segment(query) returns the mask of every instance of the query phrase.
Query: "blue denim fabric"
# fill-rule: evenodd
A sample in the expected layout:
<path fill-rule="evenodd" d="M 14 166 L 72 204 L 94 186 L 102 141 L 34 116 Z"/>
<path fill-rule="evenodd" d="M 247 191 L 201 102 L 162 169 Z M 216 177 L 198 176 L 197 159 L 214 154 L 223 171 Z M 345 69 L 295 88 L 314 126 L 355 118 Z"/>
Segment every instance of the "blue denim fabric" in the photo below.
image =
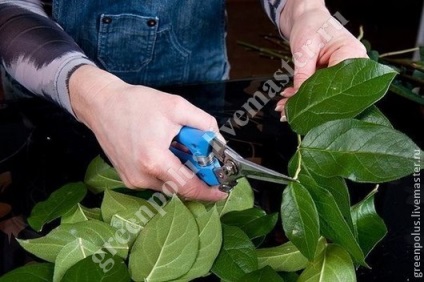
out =
<path fill-rule="evenodd" d="M 121 0 L 53 0 L 53 17 L 75 40 L 88 56 L 99 66 L 116 75 L 129 83 L 156 86 L 212 81 L 217 81 L 228 78 L 229 66 L 227 58 L 225 37 L 226 35 L 225 0 L 191 1 L 177 0 Z"/>

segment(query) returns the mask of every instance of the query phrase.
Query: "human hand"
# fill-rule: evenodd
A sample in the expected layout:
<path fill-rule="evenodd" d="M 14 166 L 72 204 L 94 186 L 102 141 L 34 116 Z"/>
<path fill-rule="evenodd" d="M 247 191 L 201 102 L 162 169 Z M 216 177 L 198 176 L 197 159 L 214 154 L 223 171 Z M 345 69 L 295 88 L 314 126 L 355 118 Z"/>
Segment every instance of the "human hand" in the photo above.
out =
<path fill-rule="evenodd" d="M 148 87 L 131 85 L 124 82 L 115 76 L 92 66 L 82 66 L 73 73 L 70 79 L 70 96 L 73 109 L 77 118 L 88 126 L 94 133 L 100 145 L 125 184 L 128 188 L 149 188 L 167 193 L 176 193 L 185 198 L 212 201 L 223 199 L 227 194 L 209 187 L 189 170 L 169 149 L 172 140 L 178 133 L 183 125 L 194 127 L 203 130 L 211 130 L 219 132 L 216 120 L 210 115 L 191 104 L 181 97 L 158 91 Z"/>
<path fill-rule="evenodd" d="M 351 58 L 368 57 L 364 45 L 347 30 L 338 20 L 331 16 L 323 0 L 288 0 L 282 12 L 280 19 L 280 24 L 282 32 L 289 40 L 294 62 L 294 77 L 293 86 L 285 89 L 281 94 L 284 98 L 277 103 L 276 111 L 281 111 L 282 115 L 281 120 L 285 122 L 284 106 L 289 98 L 295 94 L 303 82 L 309 78 L 317 69 L 332 66 L 346 59 Z"/>

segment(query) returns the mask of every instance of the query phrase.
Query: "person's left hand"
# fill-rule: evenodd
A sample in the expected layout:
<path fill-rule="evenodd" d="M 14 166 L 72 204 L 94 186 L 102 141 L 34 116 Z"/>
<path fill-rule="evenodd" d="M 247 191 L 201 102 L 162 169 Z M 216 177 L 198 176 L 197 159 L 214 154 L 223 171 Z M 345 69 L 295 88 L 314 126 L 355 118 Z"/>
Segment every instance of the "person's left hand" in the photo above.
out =
<path fill-rule="evenodd" d="M 283 33 L 289 40 L 294 62 L 294 77 L 293 86 L 285 89 L 281 94 L 284 98 L 280 100 L 277 104 L 276 110 L 282 113 L 281 120 L 285 122 L 284 106 L 289 98 L 295 94 L 303 82 L 309 78 L 317 69 L 332 66 L 346 59 L 351 58 L 368 57 L 364 45 L 347 30 L 338 20 L 331 16 L 323 1 L 319 0 L 288 0 L 282 12 L 280 23 L 281 29 Z"/>

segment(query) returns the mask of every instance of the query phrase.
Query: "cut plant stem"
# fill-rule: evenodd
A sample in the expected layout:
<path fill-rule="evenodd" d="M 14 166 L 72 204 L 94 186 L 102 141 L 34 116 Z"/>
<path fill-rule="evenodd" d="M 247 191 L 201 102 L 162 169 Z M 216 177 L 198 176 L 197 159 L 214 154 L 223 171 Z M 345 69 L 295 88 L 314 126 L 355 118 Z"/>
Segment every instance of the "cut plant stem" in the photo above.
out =
<path fill-rule="evenodd" d="M 243 46 L 248 48 L 259 52 L 266 55 L 276 57 L 282 59 L 286 59 L 287 57 L 287 56 L 276 52 L 270 49 L 266 48 L 259 47 L 246 42 L 241 41 L 237 41 L 237 43 Z"/>
<path fill-rule="evenodd" d="M 302 158 L 300 153 L 298 153 L 298 164 L 295 174 L 293 178 L 296 180 L 298 180 L 298 177 L 301 170 Z M 302 139 L 301 141 L 301 135 L 297 134 L 298 144 L 297 150 L 298 152 L 301 144 Z"/>
<path fill-rule="evenodd" d="M 424 98 L 417 94 L 416 94 L 409 89 L 401 85 L 391 84 L 389 89 L 394 93 L 408 99 L 421 105 L 424 105 Z"/>
<path fill-rule="evenodd" d="M 379 56 L 381 58 L 389 56 L 398 55 L 399 55 L 412 52 L 419 50 L 419 47 L 415 47 L 413 48 L 407 49 L 396 51 L 384 53 Z"/>
<path fill-rule="evenodd" d="M 383 60 L 394 65 L 396 65 L 406 67 L 415 70 L 423 71 L 424 73 L 424 66 L 421 62 L 415 61 L 408 59 L 399 59 L 387 58 L 385 57 L 381 59 Z"/>

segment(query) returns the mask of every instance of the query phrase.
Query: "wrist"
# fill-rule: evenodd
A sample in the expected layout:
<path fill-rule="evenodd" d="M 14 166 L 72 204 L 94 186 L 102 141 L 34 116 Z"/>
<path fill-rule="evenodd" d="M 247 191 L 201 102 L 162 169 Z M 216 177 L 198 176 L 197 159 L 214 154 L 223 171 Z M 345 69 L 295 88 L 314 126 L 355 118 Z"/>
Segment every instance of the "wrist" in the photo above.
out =
<path fill-rule="evenodd" d="M 279 23 L 281 32 L 289 39 L 292 29 L 295 24 L 296 20 L 302 17 L 311 12 L 318 11 L 329 13 L 324 0 L 287 0 L 287 1 L 281 13 Z"/>
<path fill-rule="evenodd" d="M 90 128 L 93 120 L 95 117 L 97 109 L 101 109 L 105 107 L 105 103 L 110 99 L 111 91 L 107 91 L 108 88 L 113 87 L 118 84 L 120 85 L 125 83 L 117 77 L 97 67 L 89 65 L 82 65 L 73 72 L 69 79 L 69 95 L 72 109 L 77 119 L 86 125 Z"/>

